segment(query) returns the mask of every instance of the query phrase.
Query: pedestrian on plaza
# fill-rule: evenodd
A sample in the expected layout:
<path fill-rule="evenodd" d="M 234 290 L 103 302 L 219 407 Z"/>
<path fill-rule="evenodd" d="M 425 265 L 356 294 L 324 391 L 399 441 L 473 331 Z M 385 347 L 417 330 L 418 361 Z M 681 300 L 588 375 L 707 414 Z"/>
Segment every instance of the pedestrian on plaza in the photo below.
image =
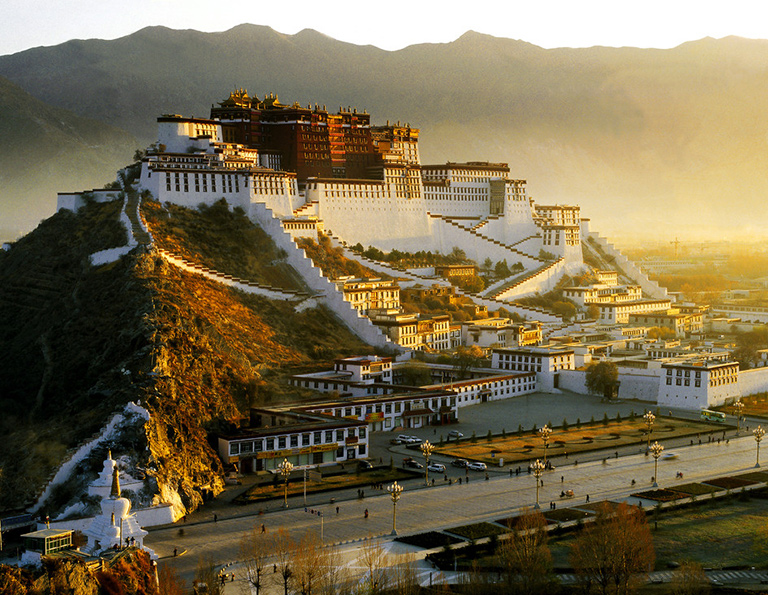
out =
<path fill-rule="evenodd" d="M 216 523 L 218 519 L 217 514 L 214 514 L 214 522 Z"/>
<path fill-rule="evenodd" d="M 364 517 L 366 520 L 369 516 L 369 512 L 367 508 L 366 508 L 364 512 Z"/>
<path fill-rule="evenodd" d="M 545 486 L 544 485 L 544 482 L 542 478 L 541 481 L 540 479 L 541 487 Z"/>
<path fill-rule="evenodd" d="M 266 529 L 265 524 L 262 523 L 261 526 L 261 534 L 266 533 Z"/>
<path fill-rule="evenodd" d="M 590 499 L 589 495 L 587 493 L 586 498 L 586 503 L 589 503 Z"/>
<path fill-rule="evenodd" d="M 176 557 L 178 553 L 177 548 L 174 548 L 173 553 L 174 557 Z"/>
<path fill-rule="evenodd" d="M 338 506 L 336 506 L 336 513 L 338 516 L 340 509 L 340 507 Z"/>
<path fill-rule="evenodd" d="M 561 476 L 561 484 L 564 483 L 564 476 Z"/>

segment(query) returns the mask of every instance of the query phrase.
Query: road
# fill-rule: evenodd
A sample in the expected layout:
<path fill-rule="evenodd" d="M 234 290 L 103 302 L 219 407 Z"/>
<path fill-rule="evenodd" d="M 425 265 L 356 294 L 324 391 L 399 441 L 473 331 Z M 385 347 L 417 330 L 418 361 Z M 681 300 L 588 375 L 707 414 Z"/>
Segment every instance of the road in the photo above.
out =
<path fill-rule="evenodd" d="M 206 511 L 191 515 L 187 522 L 151 530 L 144 542 L 161 557 L 161 564 L 170 564 L 187 580 L 191 580 L 199 559 L 206 558 L 221 566 L 239 560 L 239 542 L 243 532 L 263 522 L 268 532 L 283 528 L 296 537 L 310 531 L 322 536 L 325 544 L 340 544 L 348 553 L 366 538 L 388 536 L 392 529 L 392 504 L 387 492 L 366 490 L 366 498 L 341 501 L 338 515 L 325 494 L 308 496 L 308 506 L 323 513 L 323 518 L 305 511 L 300 496 L 290 500 L 288 510 L 276 509 L 259 516 L 255 505 L 229 509 L 228 513 L 218 513 L 218 522 L 213 522 Z M 438 482 L 434 487 L 416 489 L 418 479 L 408 484 L 397 507 L 397 527 L 402 535 L 508 517 L 534 505 L 536 494 L 535 478 L 525 473 L 519 476 L 498 473 L 485 480 L 483 473 L 469 473 L 470 482 L 450 485 Z M 650 488 L 654 469 L 654 459 L 639 453 L 616 457 L 559 466 L 543 475 L 538 499 L 546 506 L 553 500 L 559 507 L 583 504 L 588 494 L 592 502 L 603 500 L 641 502 L 629 494 Z M 755 465 L 756 447 L 750 432 L 724 441 L 677 447 L 678 459 L 658 462 L 658 480 L 660 488 L 753 470 Z M 562 489 L 573 489 L 576 495 L 573 500 L 561 501 L 559 495 Z M 412 550 L 386 537 L 381 540 L 385 547 Z M 174 547 L 184 554 L 173 558 Z M 675 479 L 676 472 L 683 472 L 684 479 Z M 369 518 L 364 519 L 364 509 L 369 509 Z M 651 506 L 655 502 L 645 501 L 642 506 Z M 637 486 L 631 487 L 631 479 L 637 480 Z"/>

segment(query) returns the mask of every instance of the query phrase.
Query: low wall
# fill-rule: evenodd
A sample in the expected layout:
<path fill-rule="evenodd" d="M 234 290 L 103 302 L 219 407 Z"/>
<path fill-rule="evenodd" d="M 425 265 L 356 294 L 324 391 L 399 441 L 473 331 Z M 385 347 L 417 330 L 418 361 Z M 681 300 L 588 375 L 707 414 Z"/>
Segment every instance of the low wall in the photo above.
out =
<path fill-rule="evenodd" d="M 585 385 L 586 378 L 586 374 L 584 370 L 561 370 L 558 372 L 559 376 L 559 389 L 565 390 L 580 394 L 590 394 Z"/>
<path fill-rule="evenodd" d="M 741 396 L 748 396 L 763 392 L 768 392 L 768 368 L 765 367 L 748 370 L 738 372 L 738 388 Z"/>
<path fill-rule="evenodd" d="M 620 383 L 618 397 L 620 399 L 646 401 L 656 403 L 658 398 L 660 377 L 656 370 L 641 371 L 635 369 L 631 372 L 623 372 L 620 368 L 618 379 Z"/>

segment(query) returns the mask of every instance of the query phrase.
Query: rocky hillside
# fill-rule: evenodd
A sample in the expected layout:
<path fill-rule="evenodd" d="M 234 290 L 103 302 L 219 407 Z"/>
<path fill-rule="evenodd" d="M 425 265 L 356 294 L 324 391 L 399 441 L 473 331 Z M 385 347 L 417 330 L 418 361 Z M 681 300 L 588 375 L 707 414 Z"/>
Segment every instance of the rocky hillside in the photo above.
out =
<path fill-rule="evenodd" d="M 150 412 L 150 421 L 136 434 L 123 437 L 115 446 L 116 454 L 130 454 L 136 468 L 149 475 L 153 492 L 191 509 L 201 502 L 201 487 L 217 492 L 222 484 L 222 468 L 208 440 L 209 433 L 245 417 L 249 405 L 303 398 L 303 394 L 287 387 L 284 378 L 298 370 L 312 369 L 335 356 L 368 351 L 323 307 L 295 313 L 290 304 L 247 295 L 172 266 L 161 257 L 140 247 L 119 262 L 92 268 L 88 254 L 125 243 L 125 231 L 118 222 L 119 202 L 87 205 L 77 215 L 61 211 L 0 256 L 0 407 L 4 413 L 0 418 L 0 509 L 28 504 L 70 449 L 94 434 L 115 411 L 130 401 L 139 403 Z M 168 226 L 168 213 L 155 203 L 144 209 L 152 229 L 158 230 L 156 242 L 167 249 L 185 247 L 186 254 L 227 272 L 228 261 L 243 262 L 239 275 L 252 279 L 280 277 L 287 285 L 297 282 L 292 270 L 284 265 L 266 236 L 240 213 L 232 213 L 220 205 L 201 211 L 174 211 Z M 62 509 L 101 467 L 102 454 L 96 454 L 79 465 L 71 482 L 56 491 L 44 510 L 52 513 Z M 241 255 L 260 255 L 252 260 Z"/>
<path fill-rule="evenodd" d="M 140 550 L 128 549 L 106 559 L 103 566 L 96 568 L 78 560 L 56 558 L 52 556 L 44 559 L 42 569 L 31 569 L 0 565 L 0 591 L 5 595 L 38 595 L 58 593 L 73 595 L 119 594 L 128 595 L 164 595 L 181 592 L 172 588 L 179 583 L 178 579 L 165 573 L 159 576 L 160 589 L 156 577 L 156 570 L 147 554 Z"/>

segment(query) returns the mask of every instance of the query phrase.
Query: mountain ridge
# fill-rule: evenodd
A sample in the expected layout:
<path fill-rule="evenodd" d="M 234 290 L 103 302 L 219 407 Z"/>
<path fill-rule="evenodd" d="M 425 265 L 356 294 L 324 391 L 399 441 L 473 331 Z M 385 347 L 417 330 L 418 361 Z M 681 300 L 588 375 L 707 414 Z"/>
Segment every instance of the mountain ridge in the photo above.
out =
<path fill-rule="evenodd" d="M 243 24 L 218 34 L 151 26 L 114 41 L 77 41 L 0 57 L 0 74 L 42 100 L 132 132 L 145 145 L 155 140 L 155 118 L 164 112 L 207 117 L 210 104 L 223 100 L 231 88 L 244 87 L 257 96 L 276 91 L 283 102 L 318 103 L 333 111 L 340 105 L 369 110 L 375 123 L 401 120 L 421 129 L 422 163 L 480 160 L 509 162 L 512 176 L 528 180 L 530 193 L 538 202 L 579 204 L 602 232 L 656 231 L 665 235 L 696 235 L 760 233 L 766 222 L 759 205 L 768 188 L 766 144 L 768 109 L 758 100 L 768 87 L 768 42 L 735 37 L 689 41 L 669 50 L 607 47 L 543 49 L 530 43 L 468 31 L 453 42 L 420 44 L 393 51 L 341 42 L 309 28 L 291 36 L 262 25 Z"/>

